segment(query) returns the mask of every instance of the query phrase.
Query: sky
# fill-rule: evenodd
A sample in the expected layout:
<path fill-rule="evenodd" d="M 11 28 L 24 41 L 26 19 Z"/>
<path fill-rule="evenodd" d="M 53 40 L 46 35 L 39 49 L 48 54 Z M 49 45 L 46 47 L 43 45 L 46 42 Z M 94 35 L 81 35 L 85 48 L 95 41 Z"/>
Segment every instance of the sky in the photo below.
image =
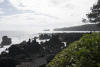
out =
<path fill-rule="evenodd" d="M 84 24 L 82 22 L 82 18 L 86 18 L 86 14 L 90 12 L 90 7 L 92 7 L 94 3 L 95 5 L 97 1 L 98 0 L 0 0 L 0 31 L 38 31 L 46 29 L 51 29 L 64 27 L 68 27 L 73 26 L 80 25 Z"/>

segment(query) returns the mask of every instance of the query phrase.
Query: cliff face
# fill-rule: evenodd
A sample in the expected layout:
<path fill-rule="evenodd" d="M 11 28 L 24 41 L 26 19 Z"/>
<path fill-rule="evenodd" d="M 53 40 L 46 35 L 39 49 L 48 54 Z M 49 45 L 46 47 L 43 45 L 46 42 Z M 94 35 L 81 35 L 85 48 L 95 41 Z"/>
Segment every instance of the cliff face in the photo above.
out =
<path fill-rule="evenodd" d="M 71 27 L 67 27 L 54 29 L 54 31 L 100 31 L 100 27 L 96 24 L 87 24 L 85 25 L 77 26 Z"/>

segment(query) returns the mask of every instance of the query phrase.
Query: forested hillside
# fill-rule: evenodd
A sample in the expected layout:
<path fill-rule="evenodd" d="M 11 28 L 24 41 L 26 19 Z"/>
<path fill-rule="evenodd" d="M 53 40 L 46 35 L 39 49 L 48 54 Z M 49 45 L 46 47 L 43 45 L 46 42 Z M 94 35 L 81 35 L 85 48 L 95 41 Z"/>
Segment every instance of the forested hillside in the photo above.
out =
<path fill-rule="evenodd" d="M 85 25 L 77 26 L 71 27 L 69 27 L 67 28 L 68 27 L 54 29 L 54 31 L 100 31 L 100 27 L 98 25 L 94 24 L 87 24 Z"/>

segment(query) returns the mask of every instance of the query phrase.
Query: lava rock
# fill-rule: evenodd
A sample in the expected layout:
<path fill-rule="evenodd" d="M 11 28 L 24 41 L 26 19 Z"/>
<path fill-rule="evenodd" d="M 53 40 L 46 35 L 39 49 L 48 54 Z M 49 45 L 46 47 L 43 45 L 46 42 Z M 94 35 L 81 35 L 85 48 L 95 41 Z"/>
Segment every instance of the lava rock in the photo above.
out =
<path fill-rule="evenodd" d="M 2 39 L 1 45 L 4 45 L 2 46 L 6 45 L 10 45 L 12 43 L 11 38 L 8 38 L 8 36 L 3 36 Z"/>

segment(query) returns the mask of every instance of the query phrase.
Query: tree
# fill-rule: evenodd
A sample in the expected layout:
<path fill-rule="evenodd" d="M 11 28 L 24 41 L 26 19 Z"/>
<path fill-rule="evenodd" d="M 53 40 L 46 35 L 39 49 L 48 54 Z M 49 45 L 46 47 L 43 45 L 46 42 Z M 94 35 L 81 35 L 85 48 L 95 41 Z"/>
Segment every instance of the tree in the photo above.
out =
<path fill-rule="evenodd" d="M 83 18 L 82 17 L 82 22 L 85 23 L 87 23 L 87 19 Z"/>
<path fill-rule="evenodd" d="M 93 5 L 92 9 L 91 7 L 91 12 L 87 14 L 88 19 L 90 22 L 91 23 L 95 23 L 100 24 L 100 0 L 98 0 L 97 3 L 98 4 Z"/>

